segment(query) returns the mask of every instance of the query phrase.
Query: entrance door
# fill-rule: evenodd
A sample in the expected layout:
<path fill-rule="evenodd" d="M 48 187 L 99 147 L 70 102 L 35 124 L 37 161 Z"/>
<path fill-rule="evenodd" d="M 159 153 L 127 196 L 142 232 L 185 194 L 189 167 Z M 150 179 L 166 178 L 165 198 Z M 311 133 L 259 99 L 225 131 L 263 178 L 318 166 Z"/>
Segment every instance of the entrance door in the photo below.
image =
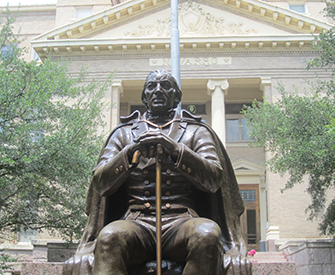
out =
<path fill-rule="evenodd" d="M 240 184 L 239 186 L 241 193 L 245 206 L 245 210 L 243 214 L 240 218 L 242 228 L 242 232 L 249 252 L 252 248 L 259 252 L 260 232 L 260 222 L 259 199 L 259 186 L 256 184 Z"/>

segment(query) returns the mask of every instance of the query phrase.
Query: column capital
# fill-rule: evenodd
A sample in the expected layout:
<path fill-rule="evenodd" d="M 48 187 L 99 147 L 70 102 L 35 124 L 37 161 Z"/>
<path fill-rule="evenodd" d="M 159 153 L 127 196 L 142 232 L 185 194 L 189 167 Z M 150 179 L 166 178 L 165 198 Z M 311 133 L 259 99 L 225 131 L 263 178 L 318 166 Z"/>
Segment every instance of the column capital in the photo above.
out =
<path fill-rule="evenodd" d="M 207 91 L 208 95 L 212 95 L 212 94 L 216 88 L 220 88 L 225 94 L 226 95 L 228 94 L 229 84 L 228 80 L 226 79 L 209 79 L 207 83 Z"/>
<path fill-rule="evenodd" d="M 262 77 L 261 80 L 260 86 L 260 90 L 264 92 L 266 88 L 266 87 L 270 87 L 272 84 L 271 77 Z"/>
<path fill-rule="evenodd" d="M 113 80 L 112 85 L 112 91 L 117 91 L 120 93 L 118 94 L 123 94 L 123 81 L 121 80 Z"/>
<path fill-rule="evenodd" d="M 268 102 L 272 102 L 272 82 L 271 77 L 263 77 L 261 78 L 260 89 L 263 93 L 264 100 Z"/>

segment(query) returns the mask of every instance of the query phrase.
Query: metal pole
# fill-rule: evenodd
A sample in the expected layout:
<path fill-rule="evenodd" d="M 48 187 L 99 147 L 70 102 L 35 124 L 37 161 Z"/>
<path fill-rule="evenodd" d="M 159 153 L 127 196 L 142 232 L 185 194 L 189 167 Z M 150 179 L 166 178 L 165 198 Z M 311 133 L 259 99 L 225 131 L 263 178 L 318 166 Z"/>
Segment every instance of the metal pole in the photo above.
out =
<path fill-rule="evenodd" d="M 157 271 L 157 275 L 161 275 L 162 273 L 162 235 L 161 214 L 161 166 L 163 150 L 161 145 L 157 143 L 156 154 L 156 259 Z"/>
<path fill-rule="evenodd" d="M 178 18 L 178 0 L 171 0 L 171 30 L 170 34 L 171 54 L 171 72 L 172 76 L 176 79 L 179 86 L 180 87 L 181 87 L 180 74 L 180 46 L 179 39 Z M 181 108 L 181 102 L 178 106 L 178 111 L 180 114 Z"/>

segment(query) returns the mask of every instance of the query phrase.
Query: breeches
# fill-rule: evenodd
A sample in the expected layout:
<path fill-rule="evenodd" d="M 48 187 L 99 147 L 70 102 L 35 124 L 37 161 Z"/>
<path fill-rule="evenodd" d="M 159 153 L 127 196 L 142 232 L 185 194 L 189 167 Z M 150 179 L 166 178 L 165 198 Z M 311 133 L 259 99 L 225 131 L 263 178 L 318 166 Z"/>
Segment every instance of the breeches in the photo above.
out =
<path fill-rule="evenodd" d="M 191 210 L 187 210 L 182 213 L 162 214 L 162 258 L 166 260 L 172 260 L 178 262 L 185 263 L 183 275 L 194 275 L 198 274 L 207 275 L 214 275 L 219 274 L 224 251 L 223 250 L 222 237 L 220 228 L 214 221 L 204 218 L 197 217 Z M 129 212 L 125 219 L 113 222 L 104 227 L 99 235 L 95 252 L 95 257 L 94 274 L 127 274 L 127 270 L 133 266 L 155 259 L 156 252 L 155 223 L 155 217 L 150 214 L 146 214 L 139 212 Z"/>

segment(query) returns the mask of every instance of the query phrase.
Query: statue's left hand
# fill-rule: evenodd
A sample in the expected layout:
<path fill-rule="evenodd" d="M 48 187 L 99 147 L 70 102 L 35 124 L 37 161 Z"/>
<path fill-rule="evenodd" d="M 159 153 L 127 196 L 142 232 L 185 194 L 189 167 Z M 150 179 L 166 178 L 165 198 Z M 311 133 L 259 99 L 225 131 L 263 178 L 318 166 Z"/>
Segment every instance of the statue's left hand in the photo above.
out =
<path fill-rule="evenodd" d="M 145 131 L 138 136 L 134 141 L 136 144 L 136 149 L 140 150 L 141 154 L 145 157 L 149 158 L 157 156 L 156 155 L 156 148 L 157 144 L 161 144 L 163 151 L 166 156 L 170 156 L 172 159 L 176 159 L 178 156 L 179 152 L 179 148 L 177 143 L 168 136 L 162 132 L 157 130 L 147 130 L 149 131 Z"/>

